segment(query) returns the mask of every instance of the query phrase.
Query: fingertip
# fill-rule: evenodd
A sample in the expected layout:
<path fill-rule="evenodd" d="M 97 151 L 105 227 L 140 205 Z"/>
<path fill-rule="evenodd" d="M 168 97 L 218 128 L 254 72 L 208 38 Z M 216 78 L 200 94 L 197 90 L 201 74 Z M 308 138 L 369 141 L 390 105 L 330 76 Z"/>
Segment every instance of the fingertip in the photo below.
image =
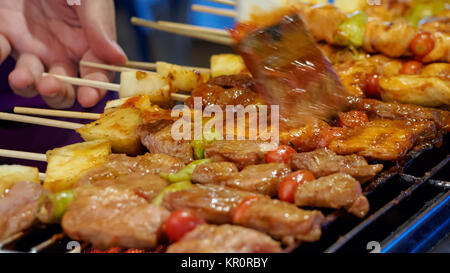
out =
<path fill-rule="evenodd" d="M 94 88 L 88 87 L 79 87 L 78 92 L 77 98 L 81 106 L 85 108 L 89 108 L 95 106 L 100 100 L 102 98 L 101 91 Z M 103 92 L 105 92 L 104 89 Z"/>
<path fill-rule="evenodd" d="M 10 73 L 9 78 L 10 85 L 14 88 L 22 89 L 27 88 L 33 85 L 34 83 L 34 79 L 32 74 L 26 69 L 16 68 Z"/>
<path fill-rule="evenodd" d="M 48 76 L 44 77 L 38 82 L 37 87 L 38 90 L 41 95 L 46 97 L 50 97 L 50 98 L 58 96 L 58 94 L 63 88 L 61 82 L 60 82 L 55 78 L 51 76 Z"/>

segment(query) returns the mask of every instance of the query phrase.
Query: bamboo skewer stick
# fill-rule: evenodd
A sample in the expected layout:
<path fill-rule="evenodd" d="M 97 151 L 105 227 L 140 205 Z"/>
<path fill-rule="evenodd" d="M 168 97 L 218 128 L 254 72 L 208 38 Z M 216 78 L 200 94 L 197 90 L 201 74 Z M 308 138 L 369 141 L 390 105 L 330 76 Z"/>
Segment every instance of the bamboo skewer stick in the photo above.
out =
<path fill-rule="evenodd" d="M 181 29 L 180 30 L 190 31 L 201 32 L 211 34 L 218 35 L 226 37 L 230 37 L 230 36 L 229 32 L 223 29 L 213 28 L 209 27 L 205 27 L 192 25 L 179 23 L 164 21 L 160 21 L 156 22 L 160 25 L 165 26 Z"/>
<path fill-rule="evenodd" d="M 236 2 L 235 1 L 227 0 L 209 0 L 209 1 L 218 3 L 230 6 L 236 6 Z"/>
<path fill-rule="evenodd" d="M 217 8 L 195 4 L 191 6 L 191 8 L 194 12 L 195 11 L 213 14 L 228 17 L 235 18 L 237 17 L 237 13 L 236 11 L 231 9 Z"/>
<path fill-rule="evenodd" d="M 44 77 L 48 76 L 52 76 L 64 82 L 75 85 L 80 86 L 88 86 L 90 87 L 104 89 L 112 91 L 117 91 L 117 93 L 120 89 L 120 85 L 111 83 L 104 82 L 78 78 L 65 76 L 57 75 L 53 74 L 43 73 L 42 76 Z"/>
<path fill-rule="evenodd" d="M 10 150 L 0 149 L 0 157 L 14 158 L 17 159 L 30 160 L 35 161 L 46 162 L 47 160 L 46 155 L 44 154 L 33 153 L 27 152 L 18 151 Z"/>
<path fill-rule="evenodd" d="M 14 109 L 14 113 L 19 114 L 34 115 L 43 116 L 60 117 L 73 118 L 82 119 L 95 120 L 100 119 L 102 115 L 101 114 L 93 113 L 88 113 L 71 111 L 57 110 L 41 109 L 35 108 L 19 107 L 15 107 Z"/>
<path fill-rule="evenodd" d="M 138 71 L 138 69 L 134 69 L 129 67 L 124 67 L 112 65 L 103 64 L 91 62 L 83 61 L 82 62 L 81 60 L 80 65 L 88 67 L 96 68 L 105 70 L 117 72 L 121 72 Z M 152 72 L 146 71 L 143 72 L 151 73 Z"/>
<path fill-rule="evenodd" d="M 128 62 L 124 65 L 127 67 L 131 68 L 135 68 L 149 70 L 153 71 L 156 70 L 156 63 L 139 62 L 135 61 L 126 61 Z"/>
<path fill-rule="evenodd" d="M 177 28 L 170 27 L 161 25 L 155 22 L 134 17 L 132 17 L 131 20 L 132 24 L 136 25 L 150 28 L 162 31 L 164 31 L 180 35 L 205 40 L 207 41 L 225 45 L 232 45 L 233 41 L 231 38 L 222 36 L 220 35 L 203 33 L 184 31 L 186 30 L 181 30 Z"/>
<path fill-rule="evenodd" d="M 5 120 L 17 122 L 33 124 L 59 128 L 74 130 L 78 129 L 84 126 L 83 124 L 62 121 L 43 118 L 31 117 L 23 115 L 12 114 L 8 113 L 0 113 L 0 120 Z"/>
<path fill-rule="evenodd" d="M 105 89 L 107 90 L 119 92 L 120 90 L 120 84 L 116 84 L 97 81 L 90 80 L 71 77 L 51 74 L 45 73 L 43 73 L 43 76 L 52 76 L 64 82 L 75 85 L 82 86 L 87 86 L 95 88 Z M 171 94 L 172 99 L 183 102 L 189 98 L 189 96 L 187 95 L 172 93 L 174 94 Z"/>

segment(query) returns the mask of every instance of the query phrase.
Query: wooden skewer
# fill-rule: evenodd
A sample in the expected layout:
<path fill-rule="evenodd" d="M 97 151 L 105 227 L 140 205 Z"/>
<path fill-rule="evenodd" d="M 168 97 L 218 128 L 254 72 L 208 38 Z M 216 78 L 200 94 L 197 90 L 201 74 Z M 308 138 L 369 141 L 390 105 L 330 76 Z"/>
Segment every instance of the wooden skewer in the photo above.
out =
<path fill-rule="evenodd" d="M 18 151 L 10 150 L 0 149 L 0 157 L 4 157 L 11 158 L 29 160 L 35 161 L 46 162 L 47 160 L 46 155 L 44 154 L 33 153 L 27 152 Z"/>
<path fill-rule="evenodd" d="M 214 28 L 198 26 L 186 24 L 172 22 L 164 21 L 158 21 L 157 23 L 160 25 L 175 28 L 186 31 L 202 32 L 204 33 L 218 35 L 226 37 L 230 37 L 230 36 L 229 32 L 223 29 Z"/>
<path fill-rule="evenodd" d="M 139 62 L 135 61 L 129 61 L 124 65 L 131 68 L 135 68 L 149 70 L 153 71 L 156 70 L 156 63 Z"/>
<path fill-rule="evenodd" d="M 136 25 L 150 28 L 162 31 L 164 31 L 180 35 L 200 39 L 207 41 L 225 45 L 232 45 L 234 41 L 230 38 L 219 35 L 195 32 L 191 32 L 172 27 L 166 26 L 161 25 L 155 22 L 134 17 L 132 17 L 131 20 L 132 24 Z"/>
<path fill-rule="evenodd" d="M 137 71 L 139 70 L 128 67 L 124 67 L 112 65 L 103 64 L 91 62 L 83 61 L 82 62 L 81 60 L 80 65 L 88 67 L 96 68 L 105 70 L 117 72 L 122 72 Z M 148 71 L 143 71 L 146 72 L 151 73 Z"/>
<path fill-rule="evenodd" d="M 41 75 L 44 77 L 48 76 L 52 76 L 64 82 L 75 85 L 80 86 L 88 86 L 90 87 L 103 89 L 117 92 L 121 89 L 119 84 L 108 83 L 104 82 L 78 78 L 59 75 L 44 73 Z"/>
<path fill-rule="evenodd" d="M 209 1 L 218 3 L 231 6 L 236 6 L 236 2 L 235 1 L 227 0 L 209 0 Z"/>
<path fill-rule="evenodd" d="M 96 120 L 100 119 L 102 115 L 101 114 L 93 113 L 89 113 L 70 111 L 57 110 L 41 109 L 35 108 L 19 107 L 15 107 L 14 109 L 14 113 L 19 114 L 35 115 L 42 116 L 63 117 L 70 118 L 85 119 L 92 120 Z"/>
<path fill-rule="evenodd" d="M 237 16 L 237 12 L 234 10 L 221 8 L 217 8 L 201 5 L 200 5 L 195 4 L 191 6 L 191 8 L 194 12 L 195 11 L 213 14 L 222 16 L 236 18 Z"/>
<path fill-rule="evenodd" d="M 119 92 L 120 90 L 120 84 L 107 83 L 103 82 L 90 80 L 71 77 L 52 74 L 44 73 L 43 72 L 43 76 L 52 76 L 64 82 L 75 85 L 82 86 L 86 86 Z M 189 98 L 191 96 L 180 94 L 172 93 L 171 96 L 174 100 L 183 102 Z"/>
<path fill-rule="evenodd" d="M 44 173 L 39 173 L 39 179 L 40 181 L 44 181 L 46 176 L 46 174 Z"/>
<path fill-rule="evenodd" d="M 0 120 L 5 120 L 24 123 L 34 124 L 52 127 L 67 129 L 75 130 L 80 128 L 84 126 L 83 124 L 68 122 L 55 120 L 51 119 L 32 117 L 21 115 L 6 113 L 0 113 Z"/>

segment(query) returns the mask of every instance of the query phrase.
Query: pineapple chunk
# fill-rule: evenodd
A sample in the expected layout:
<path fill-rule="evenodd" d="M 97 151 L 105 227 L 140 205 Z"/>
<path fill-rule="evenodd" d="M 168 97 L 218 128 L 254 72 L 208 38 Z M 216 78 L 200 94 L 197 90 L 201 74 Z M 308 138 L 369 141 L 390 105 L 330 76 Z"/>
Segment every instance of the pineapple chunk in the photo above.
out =
<path fill-rule="evenodd" d="M 107 158 L 111 153 L 111 144 L 106 140 L 97 140 L 95 141 L 80 143 L 59 148 L 54 149 L 47 152 L 47 170 L 43 186 L 52 192 L 58 192 L 72 188 L 82 174 L 86 171 L 102 163 L 106 162 Z"/>
<path fill-rule="evenodd" d="M 227 75 L 232 75 L 247 71 L 247 69 L 241 56 L 232 54 L 222 54 L 218 55 L 213 55 L 211 58 L 211 71 L 212 77 L 217 77 Z"/>
<path fill-rule="evenodd" d="M 133 108 L 123 108 L 106 114 L 101 118 L 76 130 L 81 135 L 84 140 L 89 141 L 101 139 L 107 139 L 111 144 L 113 152 L 118 153 L 124 153 L 130 155 L 138 155 L 142 150 L 140 139 L 136 132 L 137 127 L 141 124 L 140 110 Z"/>
<path fill-rule="evenodd" d="M 158 74 L 169 79 L 173 87 L 179 90 L 186 91 L 191 91 L 200 85 L 209 81 L 210 77 L 209 71 L 204 71 L 198 70 L 194 68 L 189 68 L 163 62 L 156 62 Z"/>
<path fill-rule="evenodd" d="M 37 168 L 17 165 L 0 165 L 0 196 L 5 193 L 6 190 L 12 187 L 15 183 L 22 182 L 31 182 L 40 183 L 39 176 L 39 172 Z"/>
<path fill-rule="evenodd" d="M 121 98 L 126 98 L 133 97 L 139 95 L 146 95 L 150 97 L 151 102 L 157 104 L 162 105 L 166 105 L 170 103 L 172 88 L 171 84 L 168 78 L 162 76 L 155 73 L 150 73 L 138 71 L 131 71 L 127 72 L 121 72 L 121 84 L 119 93 Z"/>

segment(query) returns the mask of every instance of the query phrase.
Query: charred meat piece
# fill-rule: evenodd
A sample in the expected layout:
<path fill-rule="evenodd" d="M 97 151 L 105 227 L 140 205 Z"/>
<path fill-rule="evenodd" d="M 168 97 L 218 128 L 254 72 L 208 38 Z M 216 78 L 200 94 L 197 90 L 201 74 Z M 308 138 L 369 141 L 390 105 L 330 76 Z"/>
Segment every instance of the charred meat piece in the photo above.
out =
<path fill-rule="evenodd" d="M 254 141 L 244 141 L 235 140 L 231 141 L 216 141 L 209 144 L 205 145 L 205 157 L 210 158 L 215 162 L 227 161 L 235 163 L 238 169 L 242 169 L 247 166 L 260 164 L 264 163 L 265 149 L 264 144 Z"/>
<path fill-rule="evenodd" d="M 402 159 L 411 148 L 423 142 L 436 139 L 437 133 L 434 123 L 429 121 L 417 122 L 402 120 L 377 119 L 369 122 L 365 127 L 357 127 L 351 130 L 344 135 L 332 141 L 329 147 L 335 153 L 342 155 L 356 154 L 370 159 L 392 161 Z"/>
<path fill-rule="evenodd" d="M 234 175 L 239 173 L 238 169 L 237 169 L 236 165 L 230 162 L 214 162 L 212 163 L 199 165 L 194 169 L 191 180 L 195 183 L 204 184 L 222 184 L 226 181 L 234 176 Z"/>
<path fill-rule="evenodd" d="M 40 198 L 48 192 L 38 183 L 30 182 L 21 182 L 15 184 L 4 197 L 0 199 L 0 241 L 32 226 L 36 219 L 41 205 Z"/>
<path fill-rule="evenodd" d="M 187 164 L 193 161 L 193 151 L 190 142 L 183 140 L 178 141 L 173 138 L 171 132 L 172 126 L 172 122 L 168 121 L 162 121 L 164 122 L 143 125 L 138 128 L 138 133 L 141 139 L 142 144 L 152 153 L 159 154 L 166 154 L 170 156 L 176 157 L 182 160 L 186 164 Z"/>
<path fill-rule="evenodd" d="M 279 105 L 280 113 L 280 125 L 289 128 L 297 128 L 319 120 L 330 121 L 340 112 L 344 112 L 349 106 L 348 97 L 349 95 L 329 62 L 318 47 L 299 16 L 294 15 L 284 17 L 278 25 L 253 32 L 239 42 L 237 49 L 254 77 L 256 90 L 261 94 L 265 102 L 270 105 Z"/>
<path fill-rule="evenodd" d="M 280 253 L 282 250 L 279 243 L 263 233 L 242 227 L 229 225 L 216 226 L 212 225 L 202 225 L 197 227 L 192 231 L 187 234 L 179 241 L 171 245 L 167 250 L 168 253 Z"/>
<path fill-rule="evenodd" d="M 170 214 L 165 208 L 151 204 L 132 189 L 129 189 L 123 186 L 111 185 L 107 186 L 87 186 L 74 189 L 75 199 L 68 207 L 62 221 L 62 226 L 66 234 L 74 240 L 82 240 L 92 243 L 95 248 L 100 249 L 115 247 L 146 249 L 151 249 L 157 246 L 159 240 L 163 233 L 162 225 Z"/>
<path fill-rule="evenodd" d="M 402 119 L 405 119 L 413 121 L 431 121 L 435 123 L 436 127 L 446 131 L 450 131 L 450 112 L 431 108 L 427 108 L 419 106 L 402 104 L 392 102 L 388 103 L 372 99 L 359 99 L 355 100 L 354 107 L 358 110 L 365 111 L 372 118 Z"/>
<path fill-rule="evenodd" d="M 223 185 L 241 190 L 253 192 L 271 196 L 277 195 L 278 187 L 282 179 L 291 171 L 287 165 L 278 163 L 254 165 L 245 167 L 240 173 L 234 164 L 229 162 L 215 162 L 198 166 L 193 172 L 192 181 L 196 183 L 209 184 Z"/>
<path fill-rule="evenodd" d="M 344 208 L 349 212 L 361 218 L 365 216 L 369 209 L 369 203 L 366 197 L 363 195 L 360 183 L 347 174 L 339 173 L 320 178 L 314 181 L 311 181 L 300 184 L 297 189 L 295 195 L 295 204 L 298 206 L 303 206 L 322 207 L 339 209 Z"/>
<path fill-rule="evenodd" d="M 170 192 L 165 195 L 163 201 L 163 206 L 172 211 L 179 209 L 190 209 L 199 213 L 207 222 L 215 224 L 226 224 L 232 222 L 232 212 L 241 201 L 247 197 L 256 195 L 249 192 L 241 191 L 226 187 L 215 185 L 194 185 L 191 189 L 183 191 Z"/>
<path fill-rule="evenodd" d="M 315 177 L 321 177 L 336 173 L 345 173 L 350 175 L 363 183 L 371 179 L 384 168 L 382 164 L 369 165 L 364 157 L 356 155 L 340 156 L 327 149 L 321 149 L 312 152 L 300 153 L 293 156 L 291 166 L 293 170 L 307 170 L 312 172 Z"/>
<path fill-rule="evenodd" d="M 319 240 L 321 236 L 321 226 L 324 220 L 323 214 L 319 211 L 312 211 L 300 209 L 294 205 L 289 203 L 262 197 L 250 206 L 244 213 L 237 224 L 264 232 L 281 241 L 285 244 L 290 245 L 300 242 L 313 242 Z"/>
<path fill-rule="evenodd" d="M 152 174 L 159 175 L 160 172 L 175 173 L 181 170 L 185 166 L 180 159 L 163 154 L 148 154 L 136 157 L 129 157 L 125 155 L 114 154 L 109 156 L 107 162 L 88 171 L 78 180 L 77 184 L 78 186 L 93 183 L 104 180 L 115 179 L 121 176 L 130 175 L 137 175 L 144 176 Z"/>
<path fill-rule="evenodd" d="M 203 108 L 210 105 L 219 105 L 224 111 L 227 105 L 242 105 L 245 107 L 249 105 L 253 105 L 260 101 L 258 94 L 253 91 L 252 88 L 253 82 L 250 76 L 243 74 L 237 74 L 239 75 L 223 76 L 217 77 L 193 90 L 190 98 L 185 103 L 189 108 L 194 108 L 194 98 L 198 97 L 202 99 L 202 106 Z"/>

